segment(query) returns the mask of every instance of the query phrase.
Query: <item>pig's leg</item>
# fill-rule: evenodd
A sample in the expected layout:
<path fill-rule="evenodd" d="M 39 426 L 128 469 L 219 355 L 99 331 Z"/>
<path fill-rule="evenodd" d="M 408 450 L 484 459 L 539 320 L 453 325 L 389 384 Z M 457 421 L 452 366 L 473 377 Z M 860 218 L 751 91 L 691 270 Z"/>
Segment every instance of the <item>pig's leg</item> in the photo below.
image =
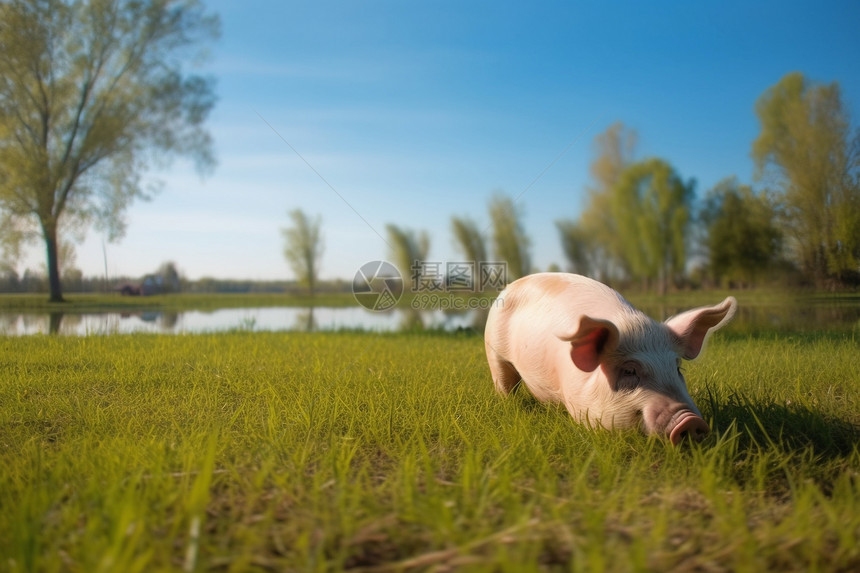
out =
<path fill-rule="evenodd" d="M 486 347 L 487 358 L 496 390 L 500 393 L 509 394 L 521 380 L 520 375 L 511 363 L 501 358 L 491 346 L 487 342 Z"/>

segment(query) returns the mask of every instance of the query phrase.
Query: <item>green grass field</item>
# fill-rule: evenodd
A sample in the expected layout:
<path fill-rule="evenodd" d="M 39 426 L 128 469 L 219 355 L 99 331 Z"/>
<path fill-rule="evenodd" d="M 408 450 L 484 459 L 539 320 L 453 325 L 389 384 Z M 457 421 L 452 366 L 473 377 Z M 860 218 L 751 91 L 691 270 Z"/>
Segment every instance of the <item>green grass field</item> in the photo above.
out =
<path fill-rule="evenodd" d="M 667 441 L 627 432 L 588 429 L 574 423 L 563 409 L 539 404 L 522 391 L 506 399 L 494 394 L 479 336 L 432 334 L 236 333 L 178 336 L 0 337 L 0 571 L 212 571 L 857 571 L 860 565 L 860 344 L 853 333 L 780 335 L 733 333 L 730 327 L 713 338 L 703 357 L 685 368 L 692 394 L 715 432 L 703 443 L 672 447 Z"/>

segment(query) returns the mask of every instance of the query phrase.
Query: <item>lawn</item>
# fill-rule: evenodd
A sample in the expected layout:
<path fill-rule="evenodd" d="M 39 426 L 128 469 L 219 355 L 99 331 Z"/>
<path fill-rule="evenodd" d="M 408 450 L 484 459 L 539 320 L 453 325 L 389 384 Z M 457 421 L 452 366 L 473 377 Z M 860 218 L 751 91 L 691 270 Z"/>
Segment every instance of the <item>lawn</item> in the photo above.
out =
<path fill-rule="evenodd" d="M 860 356 L 854 333 L 752 334 L 728 327 L 713 338 L 701 359 L 686 366 L 691 393 L 714 431 L 704 443 L 673 447 L 665 440 L 622 431 L 590 430 L 574 423 L 563 409 L 537 403 L 522 391 L 506 399 L 493 393 L 480 336 L 463 334 L 260 333 L 0 338 L 0 569 L 10 571 L 672 571 L 854 571 L 860 569 Z"/>

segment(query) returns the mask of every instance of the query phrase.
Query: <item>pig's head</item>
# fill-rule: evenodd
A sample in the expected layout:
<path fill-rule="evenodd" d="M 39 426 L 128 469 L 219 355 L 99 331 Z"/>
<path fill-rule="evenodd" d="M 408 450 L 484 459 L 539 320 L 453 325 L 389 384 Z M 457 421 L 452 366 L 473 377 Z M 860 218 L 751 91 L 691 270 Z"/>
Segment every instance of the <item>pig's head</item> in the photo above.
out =
<path fill-rule="evenodd" d="M 587 398 L 589 419 L 598 419 L 605 427 L 639 427 L 648 432 L 667 436 L 673 444 L 679 444 L 686 435 L 698 441 L 708 434 L 709 428 L 689 395 L 682 371 L 682 360 L 692 360 L 699 355 L 709 333 L 725 325 L 734 315 L 738 303 L 732 296 L 717 305 L 693 309 L 658 323 L 632 307 L 625 307 L 624 312 L 610 320 L 582 315 L 573 332 L 558 333 L 559 338 L 570 342 L 572 361 L 579 371 L 590 373 Z"/>

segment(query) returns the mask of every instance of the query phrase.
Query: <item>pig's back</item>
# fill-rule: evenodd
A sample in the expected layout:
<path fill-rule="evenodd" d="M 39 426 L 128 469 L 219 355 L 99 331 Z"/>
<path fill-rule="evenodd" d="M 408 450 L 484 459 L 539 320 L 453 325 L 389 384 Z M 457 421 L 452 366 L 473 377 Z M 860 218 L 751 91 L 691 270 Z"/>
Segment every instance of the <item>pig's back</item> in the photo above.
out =
<path fill-rule="evenodd" d="M 597 281 L 583 276 L 567 273 L 537 273 L 519 279 L 507 286 L 499 296 L 488 317 L 486 336 L 492 337 L 498 351 L 507 355 L 518 354 L 517 349 L 528 352 L 529 347 L 557 342 L 555 333 L 577 327 L 581 314 L 587 314 L 592 317 L 611 319 L 629 305 L 616 291 Z"/>

